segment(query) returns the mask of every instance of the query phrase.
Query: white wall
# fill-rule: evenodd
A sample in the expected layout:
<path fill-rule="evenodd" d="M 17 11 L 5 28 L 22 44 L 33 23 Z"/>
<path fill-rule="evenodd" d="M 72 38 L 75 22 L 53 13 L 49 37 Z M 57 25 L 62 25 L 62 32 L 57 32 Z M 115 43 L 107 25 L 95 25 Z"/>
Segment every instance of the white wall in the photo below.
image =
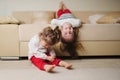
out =
<path fill-rule="evenodd" d="M 59 3 L 60 1 L 64 1 L 64 2 L 67 6 L 69 8 L 72 10 L 95 10 L 99 11 L 97 10 L 106 11 L 120 11 L 120 0 L 0 0 L 0 16 L 3 15 L 1 16 L 6 15 L 12 15 L 10 14 L 14 11 L 27 11 L 25 10 L 29 11 L 28 10 L 32 11 L 39 10 L 51 10 L 56 11 L 58 9 Z"/>

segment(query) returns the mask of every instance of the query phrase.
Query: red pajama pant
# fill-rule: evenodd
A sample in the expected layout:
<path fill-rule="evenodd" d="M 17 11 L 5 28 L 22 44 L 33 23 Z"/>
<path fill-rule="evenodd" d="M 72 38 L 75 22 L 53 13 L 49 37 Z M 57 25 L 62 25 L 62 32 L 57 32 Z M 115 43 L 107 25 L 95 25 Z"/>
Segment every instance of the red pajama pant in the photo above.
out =
<path fill-rule="evenodd" d="M 39 58 L 37 58 L 34 56 L 32 56 L 31 59 L 30 59 L 33 64 L 41 70 L 44 70 L 44 66 L 47 64 L 51 65 L 55 65 L 58 66 L 58 65 L 61 60 L 57 58 L 54 58 L 56 59 L 52 62 Z"/>
<path fill-rule="evenodd" d="M 57 12 L 58 19 L 62 14 L 69 13 L 70 13 L 72 12 L 68 9 L 66 9 L 62 10 L 64 9 L 59 9 Z"/>

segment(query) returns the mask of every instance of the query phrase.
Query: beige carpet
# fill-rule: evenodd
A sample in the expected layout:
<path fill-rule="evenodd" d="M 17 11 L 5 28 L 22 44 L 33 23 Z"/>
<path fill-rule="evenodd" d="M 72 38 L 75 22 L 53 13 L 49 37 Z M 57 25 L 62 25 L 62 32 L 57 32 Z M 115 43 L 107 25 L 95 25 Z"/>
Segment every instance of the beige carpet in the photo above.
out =
<path fill-rule="evenodd" d="M 42 71 L 38 69 L 27 60 L 8 61 L 0 61 L 0 80 L 120 80 L 120 59 L 81 59 L 79 60 L 65 60 L 68 62 L 72 63 L 74 65 L 74 69 L 72 70 L 68 70 L 62 67 L 57 67 L 55 68 L 53 73 L 49 73 Z"/>

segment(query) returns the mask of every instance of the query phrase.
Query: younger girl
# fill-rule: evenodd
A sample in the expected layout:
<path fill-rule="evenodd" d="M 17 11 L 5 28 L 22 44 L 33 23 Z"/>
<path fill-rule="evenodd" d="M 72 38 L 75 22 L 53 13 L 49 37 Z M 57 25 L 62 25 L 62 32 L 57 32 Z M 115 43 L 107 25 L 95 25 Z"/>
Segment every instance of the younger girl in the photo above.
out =
<path fill-rule="evenodd" d="M 29 54 L 28 56 L 31 62 L 37 67 L 41 70 L 46 70 L 44 71 L 48 72 L 52 71 L 53 68 L 55 68 L 55 66 L 62 66 L 69 69 L 70 67 L 71 69 L 72 65 L 66 62 L 61 60 L 61 59 L 56 58 L 55 52 L 54 51 L 52 47 L 52 46 L 58 42 L 60 38 L 60 32 L 57 26 L 54 30 L 50 27 L 45 27 L 47 28 L 44 28 L 43 32 L 36 35 L 30 40 L 29 45 Z"/>

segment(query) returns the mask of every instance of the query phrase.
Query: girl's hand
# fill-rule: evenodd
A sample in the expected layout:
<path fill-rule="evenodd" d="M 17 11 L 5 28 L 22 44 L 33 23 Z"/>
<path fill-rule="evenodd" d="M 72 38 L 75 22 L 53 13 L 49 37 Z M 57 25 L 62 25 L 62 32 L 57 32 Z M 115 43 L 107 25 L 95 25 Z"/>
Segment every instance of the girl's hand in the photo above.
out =
<path fill-rule="evenodd" d="M 47 56 L 47 58 L 46 59 L 51 62 L 53 62 L 55 58 L 54 56 Z"/>

